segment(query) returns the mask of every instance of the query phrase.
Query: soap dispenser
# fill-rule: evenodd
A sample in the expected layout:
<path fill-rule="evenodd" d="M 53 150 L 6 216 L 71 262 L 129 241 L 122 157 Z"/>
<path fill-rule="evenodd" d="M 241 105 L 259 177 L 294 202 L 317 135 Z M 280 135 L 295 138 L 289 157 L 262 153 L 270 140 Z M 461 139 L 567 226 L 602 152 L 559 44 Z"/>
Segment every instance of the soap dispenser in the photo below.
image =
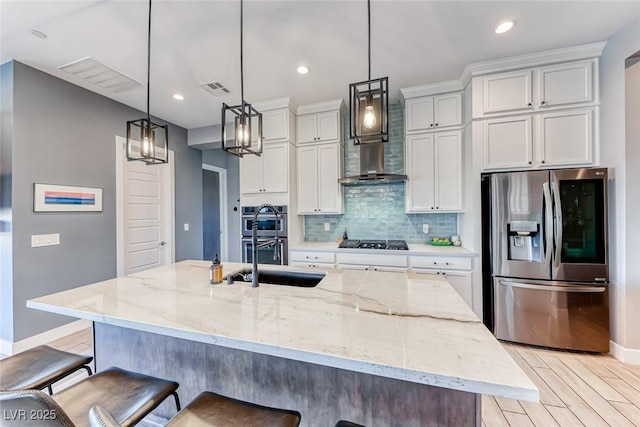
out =
<path fill-rule="evenodd" d="M 217 253 L 210 268 L 210 283 L 213 284 L 217 284 L 222 283 L 222 265 L 218 257 Z"/>

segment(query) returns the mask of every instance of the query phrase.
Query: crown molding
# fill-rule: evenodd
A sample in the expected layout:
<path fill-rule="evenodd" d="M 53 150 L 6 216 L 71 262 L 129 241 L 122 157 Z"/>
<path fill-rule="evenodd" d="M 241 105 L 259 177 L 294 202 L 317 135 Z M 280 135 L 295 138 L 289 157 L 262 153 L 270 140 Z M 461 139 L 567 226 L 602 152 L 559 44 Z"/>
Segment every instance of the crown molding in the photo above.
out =
<path fill-rule="evenodd" d="M 401 101 L 408 99 L 444 93 L 449 92 L 462 91 L 464 88 L 460 80 L 452 80 L 448 81 L 432 84 L 422 85 L 413 87 L 400 89 L 401 97 Z"/>
<path fill-rule="evenodd" d="M 606 44 L 606 41 L 550 50 L 480 62 L 467 65 L 463 71 L 460 81 L 464 87 L 472 77 L 485 74 L 489 74 L 518 69 L 534 67 L 544 65 L 549 65 L 560 62 L 567 62 L 600 57 Z"/>
<path fill-rule="evenodd" d="M 296 115 L 299 115 L 317 113 L 328 111 L 332 111 L 339 110 L 342 115 L 345 111 L 346 107 L 342 98 L 334 100 L 317 103 L 299 106 L 298 106 Z"/>
<path fill-rule="evenodd" d="M 266 101 L 252 103 L 253 107 L 260 112 L 286 108 L 291 110 L 292 108 L 289 97 L 280 98 Z"/>

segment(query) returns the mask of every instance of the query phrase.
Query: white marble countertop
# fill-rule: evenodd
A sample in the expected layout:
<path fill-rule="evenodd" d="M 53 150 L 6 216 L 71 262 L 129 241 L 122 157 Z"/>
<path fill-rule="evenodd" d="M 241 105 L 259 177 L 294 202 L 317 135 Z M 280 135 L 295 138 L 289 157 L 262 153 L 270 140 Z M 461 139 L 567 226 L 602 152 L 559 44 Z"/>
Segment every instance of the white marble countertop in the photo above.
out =
<path fill-rule="evenodd" d="M 368 249 L 338 248 L 338 243 L 334 242 L 301 242 L 290 245 L 289 250 L 318 251 L 326 252 L 347 253 L 351 252 L 356 253 L 376 253 L 392 255 L 425 255 L 448 256 L 457 256 L 474 257 L 475 253 L 462 247 L 450 246 L 434 246 L 427 243 L 422 244 L 408 243 L 409 251 L 400 250 Z"/>
<path fill-rule="evenodd" d="M 440 276 L 366 271 L 330 270 L 317 287 L 309 288 L 263 284 L 254 289 L 247 283 L 209 285 L 208 278 L 210 261 L 184 261 L 175 264 L 34 299 L 27 302 L 28 307 L 108 324 L 349 370 L 452 389 L 532 401 L 540 399 L 537 388 L 448 283 Z M 225 275 L 247 264 L 224 263 Z M 306 270 L 301 267 L 282 267 L 293 270 Z M 265 269 L 273 269 L 277 266 L 260 266 Z"/>

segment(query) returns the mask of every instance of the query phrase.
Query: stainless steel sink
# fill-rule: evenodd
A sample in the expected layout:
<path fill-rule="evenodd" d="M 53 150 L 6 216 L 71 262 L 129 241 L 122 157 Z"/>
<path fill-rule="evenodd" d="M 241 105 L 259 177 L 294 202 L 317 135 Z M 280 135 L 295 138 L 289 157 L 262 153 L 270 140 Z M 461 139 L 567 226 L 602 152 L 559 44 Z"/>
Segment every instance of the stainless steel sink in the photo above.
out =
<path fill-rule="evenodd" d="M 326 273 L 322 272 L 292 271 L 290 270 L 258 270 L 258 282 L 262 284 L 267 284 L 282 285 L 302 287 L 315 287 L 325 277 Z M 235 271 L 231 276 L 234 281 L 238 281 L 251 282 L 251 268 Z"/>

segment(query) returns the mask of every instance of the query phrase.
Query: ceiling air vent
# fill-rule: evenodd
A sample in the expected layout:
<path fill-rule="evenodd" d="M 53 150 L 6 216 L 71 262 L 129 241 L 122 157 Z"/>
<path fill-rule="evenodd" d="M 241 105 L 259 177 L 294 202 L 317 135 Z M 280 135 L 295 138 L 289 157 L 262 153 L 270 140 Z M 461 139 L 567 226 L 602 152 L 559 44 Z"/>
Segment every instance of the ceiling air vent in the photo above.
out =
<path fill-rule="evenodd" d="M 217 81 L 213 81 L 215 82 L 203 83 L 199 85 L 199 86 L 206 90 L 208 92 L 215 96 L 223 96 L 230 93 L 230 91 L 219 82 Z"/>
<path fill-rule="evenodd" d="M 111 92 L 117 93 L 122 92 L 141 86 L 142 84 L 111 68 L 90 57 L 87 57 L 59 67 L 60 70 L 67 72 L 77 77 Z"/>

